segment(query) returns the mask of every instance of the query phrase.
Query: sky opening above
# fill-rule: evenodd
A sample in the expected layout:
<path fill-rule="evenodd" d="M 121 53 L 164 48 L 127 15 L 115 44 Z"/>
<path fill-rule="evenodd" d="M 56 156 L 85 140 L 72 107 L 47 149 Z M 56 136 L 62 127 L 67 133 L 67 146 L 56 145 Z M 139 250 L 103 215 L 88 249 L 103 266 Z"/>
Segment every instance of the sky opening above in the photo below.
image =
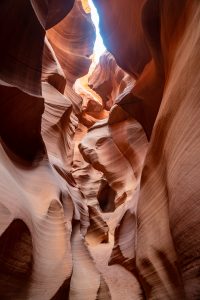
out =
<path fill-rule="evenodd" d="M 89 5 L 91 9 L 91 18 L 95 26 L 96 30 L 96 40 L 94 46 L 93 53 L 95 54 L 95 58 L 97 64 L 98 62 L 100 57 L 106 49 L 102 38 L 100 34 L 99 25 L 99 16 L 96 8 L 92 1 L 93 0 L 88 0 Z"/>

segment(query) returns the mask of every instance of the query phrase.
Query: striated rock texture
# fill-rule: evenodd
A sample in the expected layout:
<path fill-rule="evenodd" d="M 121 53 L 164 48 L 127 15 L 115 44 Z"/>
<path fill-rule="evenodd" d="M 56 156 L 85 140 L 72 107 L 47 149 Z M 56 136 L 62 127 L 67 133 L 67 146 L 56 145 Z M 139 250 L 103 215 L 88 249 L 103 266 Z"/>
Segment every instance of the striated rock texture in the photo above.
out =
<path fill-rule="evenodd" d="M 88 72 L 91 61 L 88 57 L 92 52 L 95 34 L 94 28 L 89 15 L 84 12 L 80 1 L 52 1 L 48 3 L 44 1 L 20 1 L 16 5 L 9 1 L 3 1 L 0 5 L 2 46 L 0 52 L 1 57 L 0 80 L 1 105 L 0 114 L 0 131 L 1 135 L 0 156 L 1 179 L 0 192 L 0 299 L 83 299 L 110 298 L 110 293 L 101 273 L 95 265 L 84 239 L 89 223 L 89 211 L 84 196 L 76 184 L 71 172 L 73 153 L 73 139 L 81 110 L 82 99 L 73 89 L 73 84 L 77 78 L 82 76 Z M 87 269 L 87 276 L 84 275 Z"/>
<path fill-rule="evenodd" d="M 109 9 L 107 1 L 93 0 L 99 11 L 100 17 L 100 27 L 103 35 L 105 35 L 104 40 L 108 50 L 114 55 L 118 64 L 137 80 L 132 91 L 132 95 L 126 97 L 121 104 L 125 110 L 132 113 L 133 117 L 137 119 L 142 125 L 148 137 L 151 135 L 152 129 L 159 107 L 162 97 L 164 82 L 163 57 L 161 49 L 161 42 L 162 38 L 160 32 L 160 24 L 164 7 L 163 8 L 159 1 L 153 1 L 145 0 L 141 1 L 133 0 L 135 1 L 127 0 L 117 2 L 113 0 L 109 2 Z M 169 13 L 170 20 L 170 13 L 173 9 Z"/>
<path fill-rule="evenodd" d="M 20 0 L 16 3 L 10 0 L 0 2 L 0 35 L 1 39 L 0 56 L 0 196 L 0 299 L 11 300 L 98 300 L 183 299 L 200 300 L 200 250 L 199 217 L 200 213 L 199 196 L 200 164 L 199 122 L 200 118 L 200 3 L 196 0 L 173 1 L 169 0 L 130 0 L 118 1 L 94 0 L 100 15 L 100 27 L 108 50 L 103 54 L 95 68 L 91 57 L 95 36 L 95 29 L 92 23 L 87 0 L 60 0 L 54 1 Z"/>
<path fill-rule="evenodd" d="M 135 241 L 136 257 L 136 272 L 143 289 L 146 299 L 199 299 L 200 295 L 199 257 L 200 251 L 199 217 L 200 210 L 199 199 L 199 180 L 200 176 L 199 159 L 199 98 L 200 92 L 199 85 L 200 79 L 199 75 L 200 5 L 198 1 L 143 1 L 139 2 L 135 1 L 109 1 L 109 8 L 106 1 L 95 0 L 100 16 L 102 31 L 107 32 L 105 42 L 108 48 L 114 55 L 121 66 L 131 73 L 136 73 L 137 80 L 132 92 L 132 97 L 123 99 L 120 105 L 134 116 L 144 127 L 151 139 L 143 171 L 137 214 L 137 237 Z M 125 34 L 125 28 L 129 32 L 127 26 L 131 24 L 130 17 L 131 16 L 133 34 L 127 36 L 128 44 L 132 43 L 135 48 L 135 52 L 129 47 L 119 47 L 121 33 Z M 143 40 L 149 51 L 148 56 Z M 116 24 L 113 20 L 121 20 Z M 132 53 L 132 59 L 129 58 Z"/>
<path fill-rule="evenodd" d="M 0 30 L 3 41 L 1 52 L 2 61 L 0 75 L 1 110 L 0 129 L 1 136 L 0 155 L 1 180 L 0 189 L 0 299 L 47 299 L 120 299 L 122 290 L 127 289 L 126 299 L 131 293 L 140 294 L 139 282 L 121 266 L 108 266 L 108 261 L 115 243 L 114 232 L 119 220 L 123 217 L 128 200 L 132 198 L 131 182 L 137 190 L 142 168 L 142 164 L 147 142 L 141 126 L 117 106 L 111 114 L 104 108 L 102 97 L 89 88 L 88 83 L 80 80 L 79 88 L 73 86 L 77 78 L 84 76 L 89 70 L 95 33 L 90 17 L 84 10 L 81 1 L 64 1 L 45 3 L 36 1 L 20 2 L 16 7 L 4 1 L 0 4 L 2 25 Z M 95 131 L 101 124 L 105 124 L 99 132 L 104 141 L 102 146 L 109 156 L 103 162 L 105 169 L 98 168 L 92 160 L 81 150 L 82 146 L 93 147 L 86 141 L 91 138 L 87 132 L 90 128 Z M 127 176 L 123 175 L 116 181 L 118 170 L 108 165 L 113 164 L 114 156 L 122 168 L 127 167 Z M 126 146 L 128 155 L 134 152 L 134 158 L 130 158 L 130 162 L 123 158 Z M 109 163 L 110 151 L 106 146 L 111 142 L 113 157 Z M 126 87 L 126 82 L 120 90 L 117 83 L 113 88 L 123 93 Z M 120 131 L 124 138 L 125 144 L 120 147 Z M 120 276 L 120 283 L 112 282 L 116 275 Z M 136 140 L 132 142 L 130 132 L 135 132 Z M 134 159 L 136 163 L 132 171 L 131 163 Z M 136 201 L 131 209 L 135 214 Z M 113 77 L 118 71 L 116 64 Z M 11 33 L 14 27 L 17 35 Z M 118 207 L 116 215 L 112 212 Z M 110 198 L 107 202 L 107 192 Z M 6 25 L 8 37 L 5 30 Z"/>
<path fill-rule="evenodd" d="M 89 83 L 88 81 L 89 86 L 101 96 L 105 109 L 110 110 L 113 105 L 121 99 L 130 93 L 135 83 L 134 77 L 132 77 L 117 65 L 114 57 L 107 50 L 100 58 L 99 62 L 89 78 Z"/>

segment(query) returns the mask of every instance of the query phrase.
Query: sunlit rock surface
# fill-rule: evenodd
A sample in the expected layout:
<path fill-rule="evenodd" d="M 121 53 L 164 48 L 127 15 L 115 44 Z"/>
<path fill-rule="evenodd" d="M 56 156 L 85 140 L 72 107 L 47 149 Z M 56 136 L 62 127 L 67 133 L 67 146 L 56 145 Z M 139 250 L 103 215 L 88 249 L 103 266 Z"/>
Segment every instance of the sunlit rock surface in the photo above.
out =
<path fill-rule="evenodd" d="M 104 294 L 109 295 L 109 290 L 103 278 L 94 263 L 84 243 L 84 237 L 90 224 L 87 204 L 71 173 L 73 153 L 73 138 L 78 122 L 78 117 L 81 111 L 82 98 L 74 92 L 73 87 L 75 80 L 88 72 L 90 61 L 88 57 L 92 52 L 94 40 L 94 28 L 89 15 L 84 12 L 80 1 L 76 1 L 73 7 L 72 1 L 59 1 L 57 9 L 55 0 L 51 4 L 35 1 L 26 3 L 22 2 L 13 8 L 10 1 L 0 3 L 1 19 L 1 32 L 3 39 L 1 74 L 1 119 L 0 123 L 1 137 L 1 185 L 0 210 L 1 214 L 0 229 L 1 234 L 0 241 L 0 295 L 2 299 L 81 299 L 93 299 Z M 81 274 L 81 268 L 87 271 L 88 276 L 82 284 L 76 284 Z M 74 46 L 73 42 L 77 45 L 76 51 L 72 50 Z M 9 32 L 14 27 L 16 34 Z M 69 35 L 63 28 L 71 31 Z M 66 52 L 68 55 L 67 59 L 63 58 Z"/>
<path fill-rule="evenodd" d="M 139 74 L 132 92 L 132 98 L 122 100 L 124 109 L 132 112 L 136 119 L 140 121 L 148 135 L 151 139 L 142 175 L 141 189 L 138 204 L 136 250 L 136 271 L 147 299 L 196 299 L 200 298 L 199 256 L 200 246 L 199 223 L 199 186 L 200 171 L 198 154 L 200 150 L 199 141 L 199 97 L 200 93 L 199 86 L 199 66 L 200 56 L 199 52 L 200 30 L 200 4 L 196 1 L 184 1 L 180 2 L 168 1 L 143 1 L 144 5 L 135 5 L 137 1 L 109 2 L 109 8 L 106 1 L 95 0 L 101 17 L 101 27 L 107 34 L 105 42 L 109 50 L 115 55 L 118 62 L 125 68 L 130 61 L 130 73 L 134 66 L 138 66 L 138 62 L 144 67 Z M 147 60 L 146 51 L 142 51 L 141 40 L 136 40 L 134 35 L 127 37 L 128 43 L 132 42 L 134 47 L 140 51 L 140 57 L 133 55 L 131 62 L 127 57 L 126 52 L 117 54 L 118 49 L 126 50 L 133 54 L 132 49 L 118 46 L 121 41 L 116 22 L 112 22 L 113 18 L 120 20 L 120 29 L 127 28 L 128 12 L 141 16 L 140 21 L 143 27 L 142 35 L 145 39 L 152 57 Z M 137 19 L 132 19 L 133 28 L 138 34 Z M 140 113 L 133 111 L 136 104 L 140 109 Z"/>
<path fill-rule="evenodd" d="M 21 0 L 17 3 L 7 0 L 0 3 L 0 34 L 1 38 L 0 57 L 0 135 L 0 299 L 11 300 L 65 300 L 98 300 L 181 299 L 196 300 L 200 299 L 200 249 L 199 218 L 200 214 L 199 195 L 200 165 L 199 157 L 200 147 L 199 137 L 200 104 L 200 3 L 195 0 L 174 1 L 130 0 L 119 1 L 93 0 L 100 14 L 100 26 L 107 49 L 95 67 L 92 54 L 95 36 L 95 29 L 92 23 L 87 0 L 68 1 L 64 0 L 51 1 Z"/>
<path fill-rule="evenodd" d="M 110 110 L 112 106 L 123 98 L 131 92 L 135 82 L 134 78 L 132 77 L 117 65 L 114 57 L 110 53 L 106 51 L 100 58 L 100 60 L 96 67 L 89 78 L 89 86 L 101 96 L 105 109 Z"/>

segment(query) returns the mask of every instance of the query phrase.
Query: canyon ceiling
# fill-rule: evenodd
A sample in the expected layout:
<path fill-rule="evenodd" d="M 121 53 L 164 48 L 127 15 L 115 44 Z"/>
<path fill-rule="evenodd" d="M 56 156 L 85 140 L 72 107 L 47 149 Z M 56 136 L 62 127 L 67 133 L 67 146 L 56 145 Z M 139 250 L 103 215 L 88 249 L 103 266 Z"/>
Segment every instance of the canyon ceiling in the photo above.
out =
<path fill-rule="evenodd" d="M 196 0 L 93 0 L 100 16 L 100 30 L 107 50 L 102 55 L 98 64 L 94 64 L 93 50 L 95 39 L 95 30 L 87 0 L 0 0 L 0 133 L 1 137 L 0 150 L 0 300 L 138 300 L 147 299 L 200 300 L 200 2 Z"/>

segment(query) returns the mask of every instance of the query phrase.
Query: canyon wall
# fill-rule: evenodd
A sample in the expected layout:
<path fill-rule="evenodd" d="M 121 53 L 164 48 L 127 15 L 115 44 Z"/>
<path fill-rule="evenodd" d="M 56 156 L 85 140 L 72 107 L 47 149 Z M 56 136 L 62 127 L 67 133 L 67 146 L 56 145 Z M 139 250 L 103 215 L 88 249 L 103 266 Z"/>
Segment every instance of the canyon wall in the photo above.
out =
<path fill-rule="evenodd" d="M 200 3 L 196 0 L 173 1 L 133 0 L 94 0 L 100 16 L 100 27 L 107 51 L 100 57 L 100 61 L 94 68 L 92 54 L 95 37 L 95 30 L 87 1 L 59 0 L 54 1 L 20 0 L 17 4 L 10 0 L 0 2 L 0 35 L 1 39 L 0 56 L 0 132 L 1 136 L 0 161 L 0 298 L 20 300 L 60 300 L 64 299 L 79 300 L 185 299 L 200 299 L 199 264 L 200 250 L 199 217 L 200 213 L 199 194 L 200 163 L 199 159 L 200 79 Z"/>
<path fill-rule="evenodd" d="M 1 92 L 0 126 L 1 132 L 1 162 L 0 233 L 0 299 L 81 299 L 93 299 L 110 293 L 102 276 L 95 266 L 83 238 L 89 225 L 89 211 L 84 197 L 74 180 L 71 172 L 74 147 L 73 139 L 81 110 L 82 99 L 73 89 L 73 85 L 76 79 L 87 73 L 91 62 L 89 58 L 92 52 L 95 35 L 95 30 L 89 15 L 84 12 L 80 1 L 52 1 L 48 4 L 44 1 L 21 1 L 15 5 L 10 1 L 4 1 L 0 4 L 1 24 L 1 37 L 2 41 L 1 54 L 0 88 Z M 84 276 L 86 268 L 88 274 Z"/>
<path fill-rule="evenodd" d="M 146 299 L 199 299 L 200 295 L 199 258 L 200 245 L 199 224 L 199 180 L 200 176 L 199 161 L 199 128 L 198 123 L 200 111 L 199 102 L 200 91 L 199 86 L 199 66 L 200 56 L 199 52 L 200 40 L 200 6 L 198 1 L 140 1 L 109 1 L 109 8 L 106 1 L 95 0 L 100 16 L 102 32 L 106 32 L 105 42 L 108 50 L 112 52 L 120 65 L 132 74 L 137 71 L 136 83 L 132 91 L 132 97 L 122 100 L 122 107 L 133 115 L 143 126 L 150 140 L 148 151 L 143 169 L 137 214 L 137 237 L 135 241 L 136 257 L 136 275 L 139 279 Z M 134 54 L 131 48 L 121 46 L 120 52 L 118 52 L 121 35 L 125 34 L 131 22 L 129 18 L 134 15 L 138 16 L 132 19 L 132 35 L 127 34 L 127 41 L 141 52 Z M 149 56 L 144 48 L 143 40 L 149 49 Z M 139 70 L 137 65 L 144 66 Z M 132 60 L 128 59 L 132 53 Z M 139 40 L 137 34 L 141 35 Z M 122 7 L 127 7 L 123 11 Z M 138 30 L 142 27 L 143 31 Z"/>

